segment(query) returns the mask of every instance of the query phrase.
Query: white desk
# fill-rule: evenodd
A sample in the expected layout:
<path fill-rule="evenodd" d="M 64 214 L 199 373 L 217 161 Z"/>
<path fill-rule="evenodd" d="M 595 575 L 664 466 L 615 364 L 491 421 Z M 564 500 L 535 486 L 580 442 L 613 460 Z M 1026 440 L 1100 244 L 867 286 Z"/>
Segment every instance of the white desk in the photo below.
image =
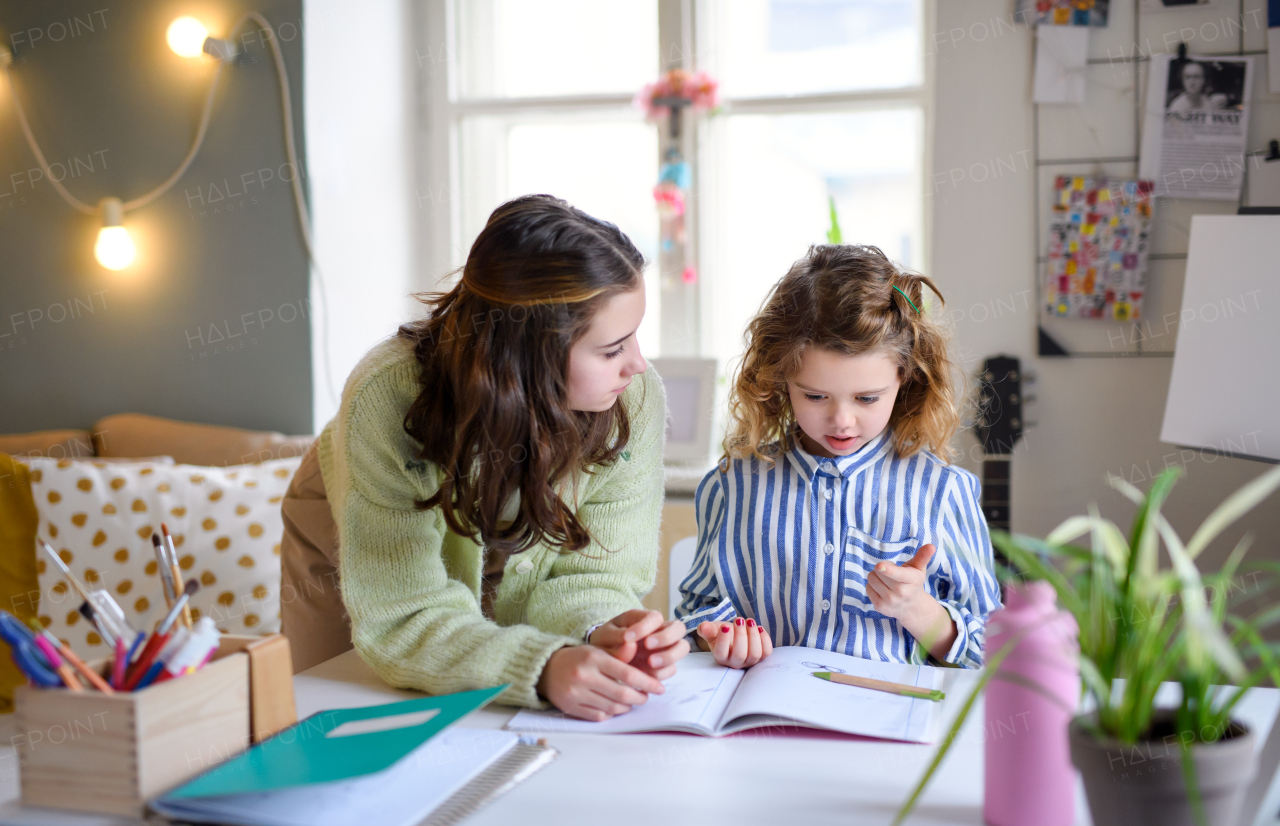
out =
<path fill-rule="evenodd" d="M 925 767 L 934 747 L 875 741 L 819 732 L 794 736 L 769 736 L 748 733 L 717 739 L 674 734 L 591 735 L 550 733 L 546 739 L 562 753 L 554 762 L 466 821 L 467 826 L 609 824 L 613 826 L 665 826 L 678 823 L 717 824 L 888 824 Z M 915 825 L 982 824 L 983 718 L 979 704 L 909 823 Z M 294 677 L 299 718 L 327 709 L 378 704 L 422 695 L 386 687 L 352 651 Z M 137 823 L 133 820 L 24 809 L 18 804 L 17 763 L 13 748 L 0 748 L 0 824 L 31 826 L 102 826 Z M 1241 703 L 1238 716 L 1265 738 L 1280 706 L 1280 690 L 1256 689 Z M 476 728 L 500 728 L 515 710 L 493 705 L 467 716 L 458 725 Z M 954 671 L 947 689 L 951 698 L 964 698 L 974 674 Z M 1274 783 L 1268 801 L 1257 824 L 1272 824 L 1280 801 L 1280 786 Z M 1077 789 L 1077 824 L 1090 824 L 1082 789 Z M 948 700 L 952 713 L 960 703 Z"/>

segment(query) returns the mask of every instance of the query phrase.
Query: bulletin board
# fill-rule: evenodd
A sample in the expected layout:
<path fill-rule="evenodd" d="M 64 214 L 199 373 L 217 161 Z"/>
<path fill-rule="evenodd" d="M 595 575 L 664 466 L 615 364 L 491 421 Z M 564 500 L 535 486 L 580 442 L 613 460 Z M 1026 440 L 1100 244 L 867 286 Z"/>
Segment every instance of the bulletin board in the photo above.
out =
<path fill-rule="evenodd" d="M 1086 358 L 1171 358 L 1177 337 L 1191 216 L 1199 214 L 1236 214 L 1237 202 L 1161 197 L 1155 200 L 1147 243 L 1144 305 L 1140 320 L 1059 318 L 1046 310 L 1045 276 L 1051 266 L 1050 239 L 1062 229 L 1052 225 L 1052 204 L 1061 194 L 1055 185 L 1061 178 L 1137 179 L 1148 69 L 1153 55 L 1177 51 L 1181 43 L 1192 56 L 1251 56 L 1255 60 L 1246 165 L 1246 191 L 1249 165 L 1266 152 L 1267 141 L 1280 136 L 1280 97 L 1267 92 L 1267 0 L 1229 0 L 1162 11 L 1147 11 L 1140 0 L 1111 0 L 1108 26 L 1091 28 L 1083 104 L 1033 104 L 1034 207 L 1037 215 L 1034 264 L 1038 318 L 1038 354 L 1043 357 Z"/>

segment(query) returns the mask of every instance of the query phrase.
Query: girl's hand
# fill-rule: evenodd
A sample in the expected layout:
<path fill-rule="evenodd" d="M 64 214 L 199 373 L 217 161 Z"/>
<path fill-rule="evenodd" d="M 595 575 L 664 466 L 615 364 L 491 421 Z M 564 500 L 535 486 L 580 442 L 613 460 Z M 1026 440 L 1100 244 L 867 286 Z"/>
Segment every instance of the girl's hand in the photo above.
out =
<path fill-rule="evenodd" d="M 931 544 L 923 545 L 911 560 L 900 566 L 885 562 L 879 563 L 867 578 L 867 592 L 874 610 L 898 620 L 906 630 L 936 658 L 942 660 L 950 650 L 958 634 L 955 624 L 944 607 L 924 590 L 927 565 L 937 549 Z"/>
<path fill-rule="evenodd" d="M 652 610 L 634 609 L 623 613 L 597 628 L 591 635 L 590 643 L 609 652 L 614 657 L 662 681 L 675 674 L 677 662 L 690 652 L 684 625 L 678 621 L 664 622 L 661 613 Z"/>
<path fill-rule="evenodd" d="M 737 669 L 751 667 L 765 658 L 772 652 L 772 644 L 766 631 L 755 623 L 754 619 L 744 619 L 740 617 L 732 621 L 702 622 L 697 629 L 700 647 L 712 653 L 717 664 Z"/>
<path fill-rule="evenodd" d="M 602 721 L 631 710 L 633 706 L 644 704 L 649 694 L 662 694 L 666 689 L 659 680 L 615 658 L 605 651 L 592 645 L 572 645 L 555 651 L 545 665 L 537 685 L 538 693 L 566 714 L 590 721 Z"/>
<path fill-rule="evenodd" d="M 937 549 L 931 543 L 920 548 L 912 559 L 900 566 L 887 562 L 878 563 L 867 578 L 867 593 L 874 609 L 880 613 L 904 622 L 921 611 L 926 601 L 935 602 L 924 590 L 927 565 Z"/>

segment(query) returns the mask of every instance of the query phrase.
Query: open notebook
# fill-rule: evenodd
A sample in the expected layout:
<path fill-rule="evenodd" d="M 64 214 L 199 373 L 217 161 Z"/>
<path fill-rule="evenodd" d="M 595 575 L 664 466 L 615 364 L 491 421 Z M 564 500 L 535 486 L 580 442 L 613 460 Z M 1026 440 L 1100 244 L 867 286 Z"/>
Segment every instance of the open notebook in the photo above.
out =
<path fill-rule="evenodd" d="M 885 663 L 810 648 L 789 646 L 775 649 L 767 659 L 745 671 L 718 666 L 710 653 L 692 653 L 683 660 L 662 695 L 651 695 L 646 703 L 610 720 L 596 723 L 569 718 L 559 713 L 521 711 L 508 724 L 509 729 L 534 732 L 620 733 L 627 732 L 672 731 L 719 736 L 751 728 L 779 725 L 797 725 L 894 740 L 928 743 L 938 738 L 941 703 L 829 682 L 812 676 L 813 672 L 832 671 L 931 689 L 942 689 L 945 670 L 929 666 Z"/>

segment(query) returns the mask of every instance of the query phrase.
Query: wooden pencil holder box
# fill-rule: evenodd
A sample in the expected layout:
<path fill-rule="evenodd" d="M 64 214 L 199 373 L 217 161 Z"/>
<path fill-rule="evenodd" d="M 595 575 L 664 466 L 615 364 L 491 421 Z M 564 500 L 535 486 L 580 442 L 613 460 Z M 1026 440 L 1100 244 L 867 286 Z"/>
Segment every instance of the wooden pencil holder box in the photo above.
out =
<path fill-rule="evenodd" d="M 110 696 L 86 686 L 83 691 L 20 685 L 15 692 L 15 717 L 21 793 L 23 805 L 141 816 L 148 801 L 296 721 L 288 639 L 278 634 L 265 637 L 224 636 L 211 662 L 195 672 L 132 692 L 118 692 Z M 90 664 L 105 676 L 109 661 Z"/>

